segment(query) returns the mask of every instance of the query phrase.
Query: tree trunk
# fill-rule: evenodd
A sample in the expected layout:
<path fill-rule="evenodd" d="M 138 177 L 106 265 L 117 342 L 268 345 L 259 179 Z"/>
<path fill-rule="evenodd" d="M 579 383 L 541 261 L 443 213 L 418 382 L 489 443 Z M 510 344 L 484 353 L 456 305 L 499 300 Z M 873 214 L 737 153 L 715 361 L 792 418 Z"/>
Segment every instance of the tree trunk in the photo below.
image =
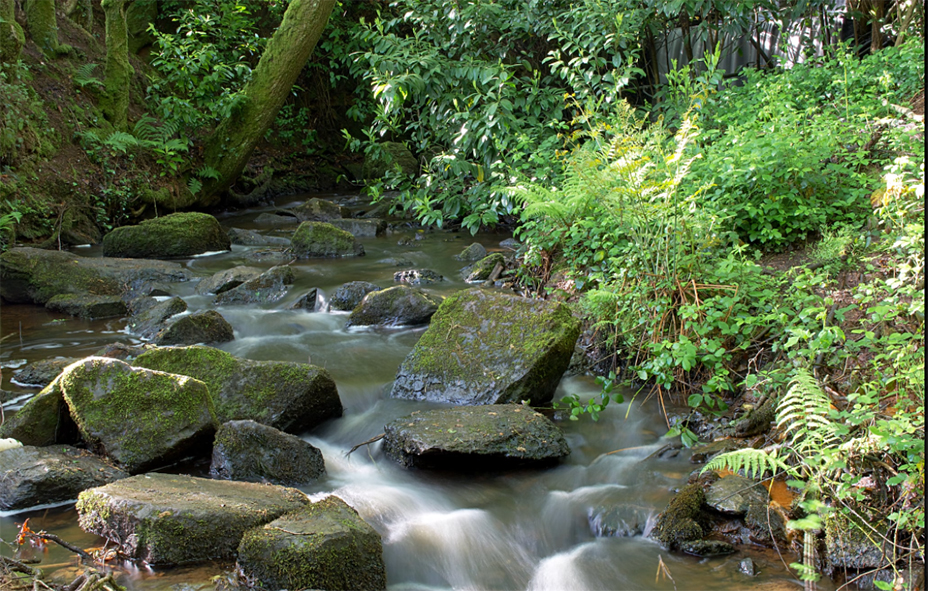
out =
<path fill-rule="evenodd" d="M 271 38 L 243 92 L 243 101 L 209 138 L 205 150 L 205 164 L 219 172 L 219 178 L 205 183 L 201 193 L 199 206 L 215 205 L 241 173 L 254 148 L 271 125 L 321 35 L 335 4 L 335 0 L 292 0 L 284 15 L 281 25 Z"/>
<path fill-rule="evenodd" d="M 20 53 L 25 40 L 23 31 L 19 24 L 15 21 L 15 5 L 14 0 L 0 0 L 0 35 L 0 65 L 5 64 L 14 64 L 19 58 Z"/>
<path fill-rule="evenodd" d="M 101 100 L 101 106 L 104 116 L 117 129 L 124 132 L 127 128 L 127 117 L 129 101 L 129 84 L 134 71 L 129 62 L 125 0 L 103 0 L 101 4 L 105 15 L 105 38 L 107 51 L 105 65 L 104 91 Z"/>
<path fill-rule="evenodd" d="M 59 46 L 55 0 L 25 0 L 23 7 L 26 14 L 26 24 L 30 37 L 46 55 L 55 56 Z"/>

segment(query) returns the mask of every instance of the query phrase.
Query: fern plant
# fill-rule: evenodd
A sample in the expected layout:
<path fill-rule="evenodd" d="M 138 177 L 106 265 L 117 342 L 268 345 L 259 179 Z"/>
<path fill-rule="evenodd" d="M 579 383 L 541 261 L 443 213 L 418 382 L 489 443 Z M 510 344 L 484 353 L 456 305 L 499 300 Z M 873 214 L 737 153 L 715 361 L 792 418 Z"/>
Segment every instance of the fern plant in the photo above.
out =
<path fill-rule="evenodd" d="M 101 88 L 105 87 L 104 86 L 103 82 L 99 79 L 93 76 L 93 72 L 97 65 L 96 63 L 88 63 L 79 67 L 75 72 L 72 78 L 73 81 L 82 89 L 89 85 Z"/>

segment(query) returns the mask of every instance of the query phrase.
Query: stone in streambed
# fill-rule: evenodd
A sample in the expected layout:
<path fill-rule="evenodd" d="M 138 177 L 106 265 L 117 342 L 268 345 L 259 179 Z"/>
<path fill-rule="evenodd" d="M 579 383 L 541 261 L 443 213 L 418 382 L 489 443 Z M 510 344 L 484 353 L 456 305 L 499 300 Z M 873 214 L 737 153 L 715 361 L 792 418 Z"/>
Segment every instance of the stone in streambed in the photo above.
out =
<path fill-rule="evenodd" d="M 375 237 L 384 235 L 387 228 L 387 223 L 383 220 L 371 218 L 367 219 L 334 219 L 327 221 L 332 225 L 349 233 L 356 237 Z"/>
<path fill-rule="evenodd" d="M 127 323 L 127 330 L 145 339 L 151 339 L 164 329 L 169 318 L 187 311 L 188 306 L 182 298 L 175 297 L 159 302 L 150 296 L 131 300 L 130 305 L 133 311 L 133 315 Z"/>
<path fill-rule="evenodd" d="M 505 266 L 505 257 L 500 253 L 494 253 L 478 261 L 471 266 L 466 268 L 464 271 L 466 275 L 465 282 L 470 283 L 478 283 L 488 280 L 493 271 L 497 265 Z"/>
<path fill-rule="evenodd" d="M 707 533 L 703 506 L 705 502 L 705 493 L 700 483 L 692 483 L 681 489 L 659 516 L 651 535 L 664 546 L 671 549 L 679 549 L 682 544 L 699 540 Z"/>
<path fill-rule="evenodd" d="M 480 404 L 498 404 L 528 400 L 533 405 L 544 405 L 551 401 L 555 390 L 570 361 L 580 330 L 580 321 L 573 317 L 568 307 L 562 303 L 528 299 L 508 294 L 480 289 L 469 289 L 444 299 L 428 328 L 400 367 L 391 393 L 392 397 L 467 405 Z"/>
<path fill-rule="evenodd" d="M 312 221 L 317 222 L 330 222 L 337 219 L 350 218 L 350 210 L 333 202 L 317 198 L 312 198 L 300 205 L 290 209 L 290 210 L 300 222 Z"/>
<path fill-rule="evenodd" d="M 34 397 L 29 400 L 13 416 L 7 416 L 0 428 L 0 438 L 13 438 L 20 441 L 25 445 L 40 447 L 56 444 L 68 444 L 80 442 L 80 435 L 77 427 L 70 415 L 69 409 L 65 401 L 59 384 L 60 375 Z"/>
<path fill-rule="evenodd" d="M 213 397 L 218 418 L 221 423 L 233 420 L 252 420 L 291 433 L 301 433 L 325 421 L 342 415 L 342 406 L 334 380 L 324 369 L 306 364 L 277 361 L 256 361 L 238 358 L 224 351 L 210 347 L 193 346 L 150 349 L 133 361 L 136 366 L 193 377 L 206 383 Z"/>
<path fill-rule="evenodd" d="M 231 241 L 214 216 L 208 214 L 195 212 L 185 212 L 172 214 L 144 221 L 138 225 L 118 227 L 103 237 L 103 253 L 105 257 L 138 258 L 167 258 L 188 257 L 206 252 L 231 250 Z"/>
<path fill-rule="evenodd" d="M 362 281 L 352 281 L 344 284 L 337 289 L 331 297 L 329 301 L 329 307 L 332 310 L 345 311 L 352 311 L 358 306 L 367 294 L 382 289 L 378 286 L 370 282 Z"/>
<path fill-rule="evenodd" d="M 196 285 L 195 292 L 199 295 L 217 295 L 239 286 L 246 282 L 255 278 L 262 274 L 262 270 L 258 268 L 243 265 L 239 265 L 230 269 L 218 272 L 211 276 L 203 279 Z"/>
<path fill-rule="evenodd" d="M 45 305 L 47 309 L 57 312 L 61 312 L 84 319 L 93 319 L 124 316 L 128 313 L 127 305 L 120 296 L 110 296 L 75 294 L 60 294 L 49 299 Z"/>
<path fill-rule="evenodd" d="M 102 536 L 115 543 L 128 557 L 155 565 L 182 565 L 212 560 L 233 558 L 243 535 L 247 530 L 259 526 L 310 503 L 305 494 L 295 489 L 263 484 L 213 480 L 177 475 L 151 473 L 132 477 L 80 493 L 77 505 L 80 527 L 86 531 Z"/>
<path fill-rule="evenodd" d="M 43 360 L 31 363 L 19 370 L 15 372 L 11 382 L 19 386 L 26 387 L 44 388 L 49 384 L 63 371 L 65 367 L 78 360 L 77 358 L 60 358 Z"/>
<path fill-rule="evenodd" d="M 57 382 L 84 441 L 128 472 L 136 472 L 208 450 L 218 424 L 207 384 L 190 377 L 134 367 L 117 359 L 90 357 L 73 364 L 64 371 Z"/>
<path fill-rule="evenodd" d="M 307 221 L 300 224 L 293 236 L 291 243 L 291 253 L 298 258 L 326 258 L 364 255 L 364 248 L 353 235 L 330 224 L 322 222 Z"/>
<path fill-rule="evenodd" d="M 382 542 L 378 533 L 358 515 L 356 511 L 338 497 L 330 496 L 322 500 L 283 516 L 262 527 L 253 529 L 245 533 L 238 548 L 238 564 L 247 575 L 254 577 L 269 588 L 306 589 L 325 589 L 331 591 L 386 590 L 386 576 L 382 553 Z"/>
<path fill-rule="evenodd" d="M 23 509 L 34 506 L 61 502 L 76 499 L 79 493 L 89 488 L 100 486 L 127 477 L 127 473 L 115 467 L 86 451 L 63 445 L 57 445 L 50 447 L 25 446 L 0 452 L 0 499 L 0 510 L 6 511 Z"/>
<path fill-rule="evenodd" d="M 428 269 L 410 269 L 394 273 L 394 282 L 417 286 L 420 285 L 427 285 L 437 283 L 444 281 L 444 277 L 436 272 Z"/>
<path fill-rule="evenodd" d="M 452 470 L 495 469 L 516 466 L 552 464 L 569 454 L 570 450 L 563 435 L 553 422 L 530 408 L 519 405 L 483 405 L 417 412 L 394 421 L 386 426 L 383 447 L 385 453 L 405 467 L 435 468 Z"/>
<path fill-rule="evenodd" d="M 453 257 L 455 260 L 467 262 L 474 262 L 482 259 L 488 255 L 486 249 L 481 243 L 472 243 L 461 252 Z"/>
<path fill-rule="evenodd" d="M 285 237 L 273 236 L 264 235 L 254 231 L 236 228 L 231 228 L 228 232 L 232 244 L 247 246 L 279 246 L 286 247 L 290 245 L 290 239 Z M 291 222 L 296 221 L 291 218 Z"/>
<path fill-rule="evenodd" d="M 221 343 L 234 340 L 234 331 L 230 323 L 219 313 L 214 310 L 202 310 L 186 316 L 179 317 L 165 328 L 158 332 L 153 339 L 154 344 L 161 346 L 181 346 L 199 344 Z"/>
<path fill-rule="evenodd" d="M 273 303 L 283 298 L 289 292 L 289 286 L 294 283 L 295 277 L 292 267 L 285 265 L 279 265 L 271 268 L 257 276 L 248 280 L 233 288 L 218 294 L 214 299 L 215 305 L 239 305 Z"/>
<path fill-rule="evenodd" d="M 351 313 L 346 323 L 346 327 L 359 326 L 416 326 L 428 323 L 437 310 L 441 301 L 438 297 L 408 286 L 402 285 L 369 293 L 363 298 L 361 302 Z"/>
<path fill-rule="evenodd" d="M 287 486 L 304 485 L 324 475 L 325 471 L 324 459 L 320 450 L 300 438 L 250 420 L 225 422 L 218 430 L 214 440 L 210 476 L 215 479 L 255 482 L 266 482 Z"/>

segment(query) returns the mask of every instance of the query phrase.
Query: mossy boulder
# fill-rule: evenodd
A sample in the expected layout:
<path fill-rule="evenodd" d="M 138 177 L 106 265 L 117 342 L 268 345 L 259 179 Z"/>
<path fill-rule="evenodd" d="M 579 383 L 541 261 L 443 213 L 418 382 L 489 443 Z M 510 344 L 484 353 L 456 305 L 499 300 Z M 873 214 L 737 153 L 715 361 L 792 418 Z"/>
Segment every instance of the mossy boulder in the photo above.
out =
<path fill-rule="evenodd" d="M 364 255 L 364 248 L 351 233 L 342 230 L 328 223 L 308 221 L 300 224 L 293 236 L 291 242 L 291 252 L 298 258 L 326 258 Z"/>
<path fill-rule="evenodd" d="M 527 400 L 535 406 L 549 403 L 560 380 L 568 365 L 581 330 L 580 321 L 573 317 L 567 305 L 557 302 L 527 299 L 504 293 L 480 289 L 470 289 L 453 295 L 444 300 L 422 336 L 399 368 L 391 393 L 393 397 L 444 402 L 463 405 L 498 404 Z"/>
<path fill-rule="evenodd" d="M 889 523 L 876 521 L 875 523 L 864 522 L 859 518 L 834 511 L 824 519 L 825 543 L 825 560 L 829 568 L 850 569 L 877 569 L 886 564 L 886 558 L 893 554 L 889 543 L 884 541 L 888 539 L 891 528 Z"/>
<path fill-rule="evenodd" d="M 417 176 L 419 167 L 418 162 L 414 155 L 400 142 L 382 142 L 378 144 L 380 150 L 372 155 L 366 155 L 363 163 L 362 172 L 363 179 L 368 180 L 380 179 L 385 176 L 387 172 L 397 169 L 402 173 L 409 176 Z"/>
<path fill-rule="evenodd" d="M 317 198 L 312 198 L 300 205 L 290 209 L 290 212 L 301 222 L 309 221 L 324 222 L 330 222 L 337 219 L 350 218 L 350 210 L 331 201 Z"/>
<path fill-rule="evenodd" d="M 210 476 L 215 479 L 255 482 L 266 482 L 287 486 L 305 485 L 325 474 L 325 464 L 320 450 L 298 437 L 250 420 L 225 422 L 218 430 L 214 440 Z"/>
<path fill-rule="evenodd" d="M 261 275 L 262 271 L 260 268 L 242 265 L 218 272 L 211 276 L 203 279 L 195 286 L 195 293 L 199 295 L 217 295 L 234 288 L 244 283 Z"/>
<path fill-rule="evenodd" d="M 665 510 L 659 516 L 651 535 L 667 548 L 674 549 L 679 549 L 681 544 L 702 539 L 706 533 L 703 506 L 705 502 L 705 493 L 701 483 L 693 483 L 686 486 L 673 497 Z"/>
<path fill-rule="evenodd" d="M 85 442 L 128 472 L 138 472 L 147 468 L 166 464 L 179 458 L 207 450 L 218 425 L 212 401 L 206 384 L 190 377 L 133 367 L 122 361 L 109 358 L 89 357 L 68 367 L 57 380 L 75 422 Z"/>
<path fill-rule="evenodd" d="M 140 298 L 129 303 L 134 313 L 127 323 L 127 330 L 145 339 L 152 339 L 163 329 L 170 318 L 187 311 L 188 305 L 182 298 L 174 297 L 167 300 L 159 302 L 153 298 Z M 140 310 L 136 314 L 135 310 Z"/>
<path fill-rule="evenodd" d="M 0 499 L 0 510 L 7 511 L 72 500 L 81 492 L 89 488 L 101 486 L 130 475 L 86 451 L 63 445 L 48 447 L 25 446 L 0 452 Z"/>
<path fill-rule="evenodd" d="M 53 297 L 45 303 L 46 308 L 52 311 L 64 313 L 84 319 L 93 319 L 126 316 L 129 310 L 124 300 L 119 296 L 75 294 L 61 294 Z"/>
<path fill-rule="evenodd" d="M 455 470 L 480 470 L 510 468 L 516 466 L 549 465 L 570 454 L 570 450 L 562 433 L 552 421 L 529 408 L 519 405 L 484 405 L 422 411 L 398 419 L 385 426 L 383 449 L 386 454 L 405 467 L 436 468 Z"/>
<path fill-rule="evenodd" d="M 487 250 L 481 243 L 472 243 L 459 254 L 454 256 L 455 260 L 466 262 L 474 262 L 482 259 L 487 256 Z"/>
<path fill-rule="evenodd" d="M 41 447 L 56 444 L 72 444 L 80 441 L 80 435 L 76 425 L 70 415 L 69 409 L 63 398 L 58 379 L 56 379 L 27 402 L 15 414 L 6 417 L 0 428 L 0 438 L 13 438 L 27 445 Z"/>
<path fill-rule="evenodd" d="M 295 279 L 295 275 L 292 267 L 285 265 L 273 267 L 253 278 L 248 280 L 237 286 L 218 294 L 214 299 L 215 305 L 236 305 L 273 303 L 282 299 L 288 292 Z"/>
<path fill-rule="evenodd" d="M 439 297 L 424 292 L 419 289 L 403 285 L 368 293 L 350 315 L 346 323 L 346 327 L 359 326 L 415 326 L 427 324 L 438 309 L 441 301 Z"/>
<path fill-rule="evenodd" d="M 294 214 L 287 212 L 276 212 L 272 213 L 263 213 L 257 216 L 252 222 L 256 225 L 276 228 L 296 225 L 300 221 Z"/>
<path fill-rule="evenodd" d="M 736 474 L 731 474 L 714 481 L 706 492 L 706 505 L 721 513 L 736 516 L 744 516 L 752 506 L 766 507 L 767 501 L 767 492 L 761 484 Z"/>
<path fill-rule="evenodd" d="M 250 230 L 235 228 L 230 228 L 228 234 L 232 244 L 247 246 L 279 246 L 286 247 L 290 245 L 290 239 L 282 236 L 269 236 Z"/>
<path fill-rule="evenodd" d="M 138 225 L 118 227 L 103 237 L 103 254 L 107 257 L 136 258 L 154 258 L 158 259 L 188 257 L 206 252 L 230 250 L 232 242 L 215 217 L 207 214 L 194 212 L 172 214 L 144 221 Z"/>
<path fill-rule="evenodd" d="M 305 494 L 295 489 L 263 484 L 213 480 L 180 475 L 151 473 L 131 477 L 80 493 L 76 507 L 80 527 L 86 531 L 107 538 L 131 559 L 141 560 L 153 565 L 183 565 L 212 560 L 233 558 L 243 534 L 250 529 L 268 522 L 310 503 Z"/>
<path fill-rule="evenodd" d="M 488 280 L 497 265 L 505 266 L 505 257 L 500 253 L 493 253 L 481 259 L 465 270 L 467 275 L 465 279 L 466 283 L 478 283 Z"/>
<path fill-rule="evenodd" d="M 266 587 L 276 589 L 325 589 L 331 591 L 373 591 L 386 589 L 386 576 L 382 553 L 382 542 L 379 534 L 339 497 L 329 496 L 300 510 L 287 514 L 263 526 L 246 532 L 238 548 L 238 564 L 247 575 L 254 577 Z"/>
<path fill-rule="evenodd" d="M 335 383 L 329 374 L 323 369 L 308 364 L 274 361 L 256 361 L 238 358 L 226 352 L 210 347 L 193 346 L 150 349 L 133 361 L 136 366 L 193 377 L 206 383 L 213 397 L 218 418 L 223 423 L 233 420 L 252 420 L 287 432 L 299 434 L 329 419 L 341 416 L 342 406 Z"/>
<path fill-rule="evenodd" d="M 46 388 L 68 365 L 78 360 L 77 358 L 58 358 L 38 361 L 29 364 L 16 372 L 11 380 L 12 383 L 24 387 Z"/>
<path fill-rule="evenodd" d="M 52 297 L 63 294 L 83 294 L 107 296 L 122 295 L 152 281 L 170 283 L 190 279 L 190 273 L 176 263 L 160 261 L 140 261 L 80 257 L 66 251 L 54 251 L 25 247 L 11 249 L 0 255 L 0 297 L 11 303 L 33 303 L 44 306 Z"/>
<path fill-rule="evenodd" d="M 368 293 L 379 291 L 381 288 L 374 283 L 363 281 L 352 281 L 341 285 L 333 294 L 329 300 L 329 307 L 331 310 L 346 311 L 350 311 L 357 307 Z"/>
<path fill-rule="evenodd" d="M 154 344 L 161 346 L 181 346 L 197 344 L 217 344 L 234 340 L 234 332 L 230 323 L 218 312 L 214 310 L 202 310 L 186 316 L 182 316 L 171 322 L 168 326 L 157 333 L 153 339 Z"/>
<path fill-rule="evenodd" d="M 338 228 L 348 232 L 357 237 L 375 237 L 384 235 L 387 228 L 387 224 L 384 220 L 373 218 L 367 218 L 365 219 L 336 219 L 328 220 L 329 223 Z"/>

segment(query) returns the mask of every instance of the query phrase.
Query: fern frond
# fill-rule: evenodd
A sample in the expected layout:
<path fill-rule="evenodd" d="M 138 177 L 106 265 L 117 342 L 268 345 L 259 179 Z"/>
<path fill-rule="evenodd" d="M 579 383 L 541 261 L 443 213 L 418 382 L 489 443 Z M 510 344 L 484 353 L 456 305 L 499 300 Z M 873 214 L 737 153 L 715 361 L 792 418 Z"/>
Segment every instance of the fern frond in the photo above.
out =
<path fill-rule="evenodd" d="M 720 454 L 711 459 L 700 472 L 701 474 L 711 470 L 729 470 L 736 473 L 743 473 L 745 477 L 753 479 L 762 479 L 768 471 L 772 477 L 782 471 L 790 472 L 790 467 L 784 461 L 777 457 L 777 450 L 775 449 L 769 451 L 761 449 L 746 448 Z"/>
<path fill-rule="evenodd" d="M 202 188 L 202 182 L 198 178 L 194 177 L 190 177 L 187 184 L 189 190 L 190 190 L 191 194 L 196 195 Z"/>
<path fill-rule="evenodd" d="M 806 369 L 800 369 L 793 378 L 786 393 L 778 403 L 777 412 L 777 424 L 790 438 L 792 447 L 801 455 L 821 455 L 823 451 L 838 444 L 840 440 L 837 433 L 836 426 L 829 417 L 831 401 L 814 377 Z"/>
<path fill-rule="evenodd" d="M 203 166 L 196 173 L 198 177 L 203 178 L 218 180 L 221 176 L 218 170 L 214 168 L 207 166 Z"/>
<path fill-rule="evenodd" d="M 146 143 L 155 143 L 159 144 L 163 143 L 162 132 L 157 124 L 157 120 L 152 117 L 146 115 L 139 119 L 134 128 L 134 135 Z"/>
<path fill-rule="evenodd" d="M 129 148 L 137 146 L 139 143 L 138 139 L 134 136 L 128 133 L 119 131 L 113 131 L 102 143 L 106 146 L 114 150 L 125 154 Z"/>
<path fill-rule="evenodd" d="M 103 82 L 93 76 L 93 71 L 98 65 L 94 63 L 87 63 L 78 68 L 72 78 L 74 82 L 82 88 L 90 84 L 97 85 L 101 87 L 103 86 Z"/>

